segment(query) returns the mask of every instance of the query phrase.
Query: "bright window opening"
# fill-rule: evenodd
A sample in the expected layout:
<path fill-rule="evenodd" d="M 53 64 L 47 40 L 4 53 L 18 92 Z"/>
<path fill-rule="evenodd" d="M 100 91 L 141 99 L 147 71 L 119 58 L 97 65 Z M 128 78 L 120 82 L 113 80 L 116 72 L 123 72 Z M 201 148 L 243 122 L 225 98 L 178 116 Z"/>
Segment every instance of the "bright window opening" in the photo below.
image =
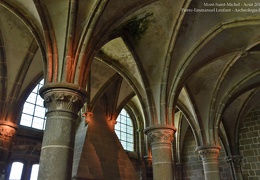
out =
<path fill-rule="evenodd" d="M 13 162 L 11 168 L 10 177 L 9 175 L 9 180 L 21 180 L 23 168 L 24 164 L 20 162 Z"/>
<path fill-rule="evenodd" d="M 39 168 L 39 164 L 34 164 L 32 167 L 31 173 L 30 180 L 37 180 Z"/>
<path fill-rule="evenodd" d="M 117 119 L 117 122 L 115 126 L 115 131 L 124 149 L 128 151 L 134 151 L 134 140 L 133 129 L 133 125 L 132 121 L 130 117 L 125 109 L 122 109 L 122 110 L 119 115 Z"/>
<path fill-rule="evenodd" d="M 27 99 L 24 105 L 21 119 L 20 124 L 21 125 L 34 128 L 36 129 L 43 130 L 45 129 L 45 119 L 46 121 L 45 114 L 46 110 L 43 106 L 43 100 L 40 96 L 39 93 L 39 89 L 43 86 L 44 80 L 42 80 L 33 90 Z"/>

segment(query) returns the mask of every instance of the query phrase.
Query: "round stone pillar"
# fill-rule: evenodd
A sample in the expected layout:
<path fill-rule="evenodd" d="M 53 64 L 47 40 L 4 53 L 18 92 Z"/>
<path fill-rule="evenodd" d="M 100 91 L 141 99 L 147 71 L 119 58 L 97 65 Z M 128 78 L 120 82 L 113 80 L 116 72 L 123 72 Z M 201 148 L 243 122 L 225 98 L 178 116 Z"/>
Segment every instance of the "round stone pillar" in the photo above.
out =
<path fill-rule="evenodd" d="M 174 133 L 176 132 L 176 128 L 174 126 L 162 125 L 158 125 L 156 126 L 152 126 L 145 129 L 145 133 L 147 134 L 148 138 L 151 143 L 152 154 L 153 174 L 153 176 L 154 180 L 166 180 L 173 179 L 173 168 L 172 147 L 172 142 L 174 138 Z"/>
<path fill-rule="evenodd" d="M 204 172 L 205 178 L 205 180 L 220 180 L 219 166 L 218 157 L 220 149 L 220 147 L 218 146 L 201 146 L 197 148 L 197 150 L 199 154 L 202 159 Z"/>
<path fill-rule="evenodd" d="M 11 146 L 12 140 L 16 133 L 17 127 L 17 125 L 9 121 L 6 121 L 0 120 L 0 177 L 5 173 L 6 169 L 7 162 Z"/>
<path fill-rule="evenodd" d="M 232 156 L 230 157 L 229 157 L 226 159 L 228 163 L 230 163 L 231 168 L 234 180 L 243 180 L 242 172 L 241 169 L 241 165 L 242 157 L 240 156 Z"/>
<path fill-rule="evenodd" d="M 47 118 L 42 145 L 40 161 L 38 180 L 70 180 L 72 175 L 72 169 L 74 148 L 75 134 L 75 127 L 78 116 L 78 112 L 82 107 L 85 101 L 86 93 L 83 89 L 73 84 L 65 83 L 52 83 L 45 85 L 41 88 L 40 93 L 44 100 L 44 105 L 47 109 L 46 116 Z"/>

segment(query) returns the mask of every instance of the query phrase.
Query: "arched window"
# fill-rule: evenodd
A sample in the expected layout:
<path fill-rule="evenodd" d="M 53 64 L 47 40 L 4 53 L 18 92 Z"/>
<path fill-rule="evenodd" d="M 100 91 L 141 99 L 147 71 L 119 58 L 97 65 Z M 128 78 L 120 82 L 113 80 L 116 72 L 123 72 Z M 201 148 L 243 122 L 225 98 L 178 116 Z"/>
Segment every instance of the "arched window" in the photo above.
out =
<path fill-rule="evenodd" d="M 42 80 L 33 90 L 27 99 L 24 105 L 21 119 L 20 124 L 21 125 L 34 128 L 37 129 L 44 130 L 45 128 L 45 119 L 46 121 L 45 114 L 46 110 L 43 106 L 43 100 L 40 96 L 39 93 L 39 89 L 43 86 L 44 80 Z"/>
<path fill-rule="evenodd" d="M 24 164 L 20 162 L 13 162 L 11 168 L 9 179 L 10 180 L 21 180 L 23 168 Z"/>
<path fill-rule="evenodd" d="M 121 143 L 125 150 L 130 151 L 134 151 L 134 138 L 133 129 L 133 125 L 132 121 L 130 117 L 125 109 L 122 109 L 122 110 L 119 115 L 117 119 L 117 122 L 115 126 L 115 131 Z"/>
<path fill-rule="evenodd" d="M 37 180 L 39 168 L 39 164 L 35 164 L 32 166 L 30 180 Z"/>

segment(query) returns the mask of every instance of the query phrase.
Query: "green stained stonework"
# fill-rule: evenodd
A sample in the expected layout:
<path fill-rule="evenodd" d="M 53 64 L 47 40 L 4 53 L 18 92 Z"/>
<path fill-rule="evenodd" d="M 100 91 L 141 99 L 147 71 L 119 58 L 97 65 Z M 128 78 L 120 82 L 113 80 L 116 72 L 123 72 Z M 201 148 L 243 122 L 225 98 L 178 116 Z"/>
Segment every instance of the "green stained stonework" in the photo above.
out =
<path fill-rule="evenodd" d="M 136 41 L 140 40 L 142 36 L 146 31 L 148 28 L 150 24 L 153 20 L 151 17 L 152 17 L 153 13 L 147 13 L 142 17 L 140 17 L 136 16 L 127 21 L 118 28 L 114 30 L 116 31 L 115 32 L 124 34 L 132 38 Z"/>

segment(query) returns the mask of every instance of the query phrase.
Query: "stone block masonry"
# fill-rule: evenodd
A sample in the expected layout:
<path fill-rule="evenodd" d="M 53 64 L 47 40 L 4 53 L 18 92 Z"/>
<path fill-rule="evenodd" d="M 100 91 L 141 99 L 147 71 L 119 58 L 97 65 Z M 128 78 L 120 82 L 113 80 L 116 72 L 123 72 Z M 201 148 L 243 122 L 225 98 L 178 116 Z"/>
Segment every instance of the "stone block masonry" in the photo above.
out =
<path fill-rule="evenodd" d="M 186 134 L 184 142 L 182 158 L 183 164 L 183 179 L 197 180 L 198 179 L 205 179 L 203 167 L 201 159 L 198 154 L 195 150 L 196 148 L 196 144 L 194 136 L 191 129 L 189 128 Z M 225 154 L 224 149 L 223 147 L 220 151 L 219 156 L 219 167 L 221 180 L 226 180 L 231 179 L 231 172 L 228 164 L 225 159 L 226 155 Z"/>
<path fill-rule="evenodd" d="M 243 177 L 245 180 L 260 180 L 260 104 L 254 108 L 247 116 L 245 120 L 242 124 L 240 130 L 239 138 L 240 148 L 240 153 L 243 158 L 242 164 L 241 165 L 242 169 Z"/>

